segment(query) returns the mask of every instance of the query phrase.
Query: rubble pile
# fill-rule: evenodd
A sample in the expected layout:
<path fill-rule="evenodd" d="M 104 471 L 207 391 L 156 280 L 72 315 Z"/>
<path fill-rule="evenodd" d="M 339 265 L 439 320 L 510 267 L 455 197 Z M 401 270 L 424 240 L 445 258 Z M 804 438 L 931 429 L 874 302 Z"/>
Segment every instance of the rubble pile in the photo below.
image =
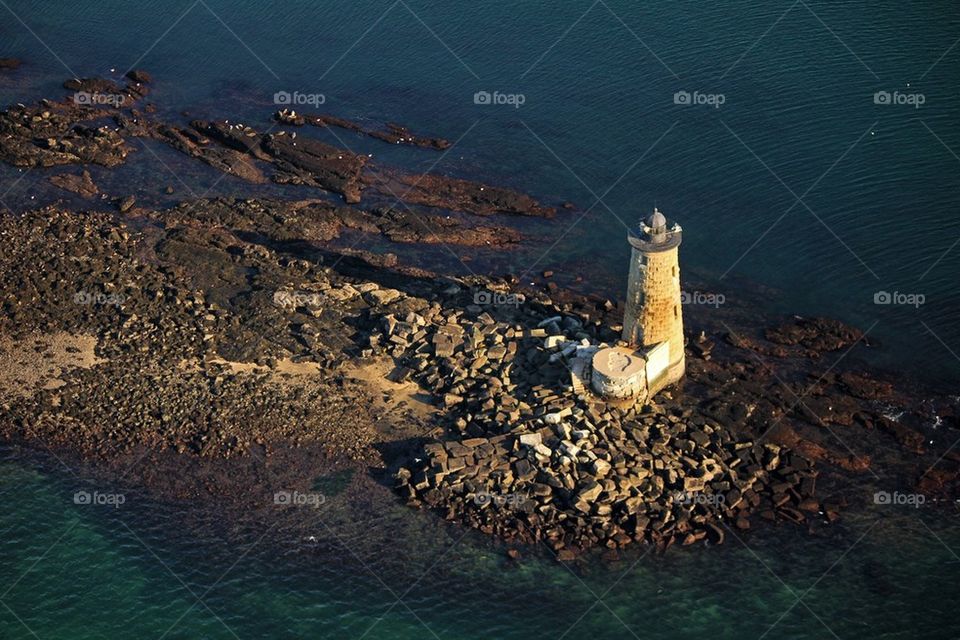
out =
<path fill-rule="evenodd" d="M 411 503 L 436 509 L 447 517 L 508 540 L 543 541 L 567 556 L 597 545 L 618 549 L 637 541 L 662 545 L 724 542 L 726 523 L 745 530 L 756 512 L 769 519 L 803 523 L 809 513 L 835 517 L 837 505 L 822 506 L 815 498 L 816 472 L 808 459 L 779 445 L 738 438 L 733 430 L 686 407 L 609 405 L 577 385 L 569 366 L 613 339 L 607 329 L 585 317 L 563 314 L 559 307 L 522 305 L 486 311 L 478 305 L 450 309 L 422 300 L 419 309 L 398 313 L 377 306 L 366 355 L 390 354 L 397 364 L 394 380 L 414 379 L 445 406 L 449 440 L 426 443 L 422 455 L 396 473 L 396 489 Z"/>

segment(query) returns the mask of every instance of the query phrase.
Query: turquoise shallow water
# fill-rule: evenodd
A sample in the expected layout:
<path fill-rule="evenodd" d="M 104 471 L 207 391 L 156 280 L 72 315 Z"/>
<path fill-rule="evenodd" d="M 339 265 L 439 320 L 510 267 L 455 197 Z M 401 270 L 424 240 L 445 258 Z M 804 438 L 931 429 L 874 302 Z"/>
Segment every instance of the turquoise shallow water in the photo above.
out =
<path fill-rule="evenodd" d="M 809 536 L 794 528 L 772 529 L 735 539 L 723 547 L 676 550 L 664 556 L 630 555 L 613 566 L 595 562 L 568 571 L 543 552 L 513 564 L 483 540 L 451 527 L 437 527 L 425 516 L 393 503 L 354 505 L 334 491 L 322 510 L 279 520 L 246 518 L 226 523 L 219 509 L 182 502 L 161 505 L 133 491 L 122 491 L 126 501 L 119 507 L 74 504 L 74 491 L 95 489 L 46 459 L 29 466 L 6 450 L 0 468 L 5 508 L 0 519 L 0 572 L 6 584 L 1 599 L 0 638 L 44 638 L 451 638 L 467 640 L 486 638 L 760 638 L 955 638 L 960 630 L 955 618 L 958 533 L 952 512 L 876 506 L 859 509 L 841 524 Z"/>
<path fill-rule="evenodd" d="M 435 170 L 508 184 L 555 202 L 573 201 L 581 210 L 535 230 L 537 240 L 526 253 L 483 256 L 483 268 L 524 274 L 552 268 L 561 282 L 583 274 L 584 287 L 616 292 L 624 289 L 624 227 L 657 204 L 684 225 L 683 268 L 739 303 L 735 282 L 747 280 L 774 290 L 765 311 L 825 313 L 868 327 L 883 343 L 876 362 L 950 385 L 960 380 L 957 277 L 960 272 L 960 171 L 956 89 L 960 11 L 954 2 L 879 3 L 463 2 L 91 2 L 4 1 L 0 8 L 0 55 L 24 58 L 23 70 L 0 78 L 0 103 L 57 93 L 68 75 L 119 75 L 134 64 L 154 73 L 156 98 L 167 114 L 238 118 L 265 124 L 276 91 L 324 94 L 328 111 L 349 117 L 393 121 L 459 142 Z M 57 466 L 36 466 L 10 454 L 0 469 L 4 499 L 0 527 L 0 602 L 0 638 L 87 638 L 259 638 L 608 638 L 760 638 L 775 621 L 774 638 L 845 638 L 955 638 L 959 535 L 953 510 L 853 508 L 843 524 L 814 537 L 792 529 L 766 530 L 720 549 L 696 549 L 575 575 L 543 556 L 508 566 L 496 549 L 395 505 L 337 505 L 306 533 L 303 521 L 278 534 L 256 519 L 225 525 L 216 512 L 132 495 L 120 509 L 74 506 L 78 480 Z M 203 194 L 218 176 L 156 149 L 178 176 L 147 154 L 117 174 L 147 202 L 169 183 Z M 0 167 L 0 192 L 10 206 L 27 206 L 48 193 L 40 176 Z M 388 163 L 426 170 L 439 158 L 434 152 L 404 152 L 344 135 L 343 142 Z M 873 304 L 878 291 L 924 294 L 922 307 Z M 524 95 L 523 107 L 474 104 L 478 91 Z M 879 91 L 923 94 L 923 106 L 874 103 Z M 720 106 L 675 104 L 680 91 L 724 96 Z M 438 249 L 430 255 L 457 273 L 473 268 Z M 227 178 L 213 193 L 246 193 L 247 186 Z"/>

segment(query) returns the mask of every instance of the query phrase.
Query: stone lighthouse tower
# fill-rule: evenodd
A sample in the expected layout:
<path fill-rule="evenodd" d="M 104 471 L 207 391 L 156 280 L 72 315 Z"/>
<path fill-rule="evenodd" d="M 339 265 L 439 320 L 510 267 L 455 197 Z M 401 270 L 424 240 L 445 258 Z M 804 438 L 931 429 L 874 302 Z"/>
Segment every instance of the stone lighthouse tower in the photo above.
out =
<path fill-rule="evenodd" d="M 679 225 L 669 222 L 661 212 L 655 208 L 653 213 L 635 229 L 630 231 L 627 238 L 632 250 L 622 336 L 624 341 L 646 353 L 648 362 L 647 383 L 651 395 L 658 389 L 678 381 L 683 375 L 685 366 L 684 345 L 678 253 L 682 231 Z"/>

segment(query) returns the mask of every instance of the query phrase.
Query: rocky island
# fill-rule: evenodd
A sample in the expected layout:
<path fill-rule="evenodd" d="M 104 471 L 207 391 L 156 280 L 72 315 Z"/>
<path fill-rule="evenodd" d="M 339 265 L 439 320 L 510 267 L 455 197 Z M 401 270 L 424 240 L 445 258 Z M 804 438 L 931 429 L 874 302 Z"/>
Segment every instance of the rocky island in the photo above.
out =
<path fill-rule="evenodd" d="M 150 469 L 159 455 L 191 462 L 246 458 L 256 465 L 296 449 L 310 449 L 315 464 L 360 468 L 407 504 L 513 544 L 544 542 L 563 560 L 594 549 L 722 543 L 729 534 L 776 522 L 812 531 L 830 525 L 847 506 L 850 481 L 878 467 L 932 500 L 954 501 L 960 491 L 960 455 L 941 444 L 928 448 L 929 417 L 936 415 L 951 429 L 959 428 L 956 398 L 919 401 L 910 387 L 886 374 L 846 365 L 842 355 L 871 346 L 864 332 L 829 319 L 760 317 L 733 326 L 690 314 L 681 322 L 677 264 L 660 263 L 648 244 L 674 231 L 657 212 L 640 225 L 634 248 L 644 252 L 644 281 L 632 279 L 625 302 L 563 290 L 552 283 L 521 283 L 513 276 L 448 277 L 368 244 L 442 245 L 510 250 L 528 241 L 510 220 L 564 216 L 564 210 L 510 189 L 435 173 L 413 174 L 307 136 L 310 128 L 338 127 L 389 144 L 445 153 L 451 143 L 392 124 L 374 129 L 328 114 L 270 113 L 260 125 L 222 121 L 163 122 L 149 102 L 151 76 L 136 70 L 123 83 L 91 78 L 66 82 L 71 96 L 11 107 L 0 113 L 0 162 L 49 173 L 51 187 L 85 201 L 4 214 L 0 220 L 0 360 L 0 434 L 6 440 L 113 465 L 157 491 L 170 487 Z M 88 170 L 94 165 L 114 171 L 140 154 L 134 139 L 156 141 L 222 173 L 255 185 L 273 184 L 286 198 L 188 198 L 169 208 L 145 206 L 131 193 L 103 191 Z M 593 358 L 617 348 L 627 349 L 621 374 L 635 357 L 641 379 L 630 393 L 609 393 L 616 368 L 602 371 Z"/>

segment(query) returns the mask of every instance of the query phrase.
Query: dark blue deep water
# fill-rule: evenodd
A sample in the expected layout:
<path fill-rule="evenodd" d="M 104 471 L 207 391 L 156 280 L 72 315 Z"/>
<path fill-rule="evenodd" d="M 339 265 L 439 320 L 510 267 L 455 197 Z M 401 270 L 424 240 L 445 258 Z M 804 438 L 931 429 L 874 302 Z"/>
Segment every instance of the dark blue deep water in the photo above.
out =
<path fill-rule="evenodd" d="M 530 277 L 550 268 L 560 282 L 615 294 L 625 286 L 625 227 L 657 205 L 685 227 L 682 266 L 708 288 L 725 292 L 727 305 L 751 308 L 737 290 L 766 291 L 763 312 L 826 314 L 872 330 L 874 363 L 949 389 L 960 381 L 960 105 L 960 4 L 943 0 L 920 2 L 710 2 L 386 0 L 316 1 L 187 0 L 158 2 L 1 0 L 0 55 L 23 58 L 23 69 L 0 77 L 0 103 L 62 93 L 62 80 L 72 76 L 120 76 L 132 66 L 149 70 L 155 78 L 153 98 L 168 116 L 231 117 L 266 128 L 275 92 L 323 94 L 328 113 L 380 123 L 390 120 L 458 142 L 449 155 L 397 149 L 339 133 L 348 147 L 375 153 L 378 162 L 507 184 L 553 203 L 572 201 L 577 208 L 533 229 L 532 242 L 522 253 L 480 255 L 462 263 L 440 249 L 433 257 L 451 272 L 511 272 Z M 336 525 L 316 524 L 312 543 L 295 534 L 264 537 L 256 522 L 204 537 L 213 527 L 181 523 L 183 507 L 132 499 L 120 509 L 79 508 L 71 499 L 77 480 L 62 468 L 24 463 L 11 453 L 0 466 L 0 638 L 42 638 L 465 638 L 760 638 L 805 638 L 956 638 L 960 536 L 952 510 L 883 508 L 864 504 L 824 535 L 769 529 L 718 549 L 699 549 L 575 574 L 535 554 L 521 565 L 506 565 L 499 550 L 394 505 L 329 505 Z M 159 148 L 116 173 L 147 202 L 172 183 L 182 195 L 250 193 L 245 184 L 216 176 Z M 13 208 L 44 200 L 46 177 L 2 167 L 0 197 Z M 924 304 L 875 304 L 881 291 Z M 474 103 L 479 91 L 522 105 Z"/>

